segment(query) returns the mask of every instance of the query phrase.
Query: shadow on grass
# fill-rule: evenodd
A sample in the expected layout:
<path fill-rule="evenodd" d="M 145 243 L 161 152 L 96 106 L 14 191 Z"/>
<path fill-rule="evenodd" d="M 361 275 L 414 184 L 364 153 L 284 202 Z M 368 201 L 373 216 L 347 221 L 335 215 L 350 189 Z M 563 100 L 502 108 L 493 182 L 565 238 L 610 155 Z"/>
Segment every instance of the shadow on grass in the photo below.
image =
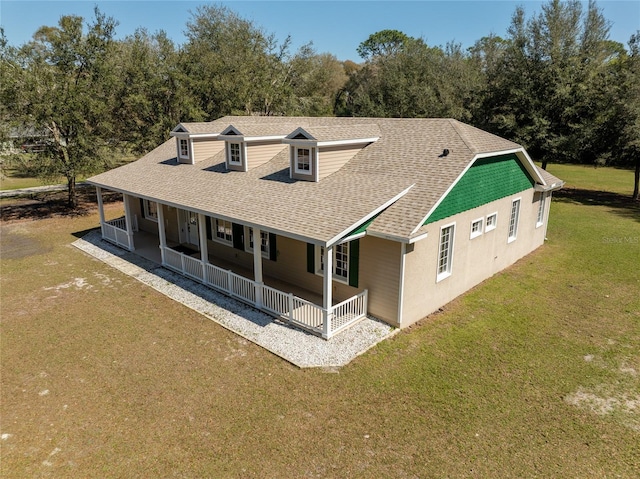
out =
<path fill-rule="evenodd" d="M 77 188 L 78 206 L 74 209 L 67 204 L 67 191 L 45 192 L 32 193 L 12 198 L 4 199 L 0 205 L 0 219 L 4 221 L 45 219 L 56 216 L 61 217 L 71 217 L 86 216 L 97 208 L 97 201 L 95 188 Z M 119 193 L 104 191 L 103 196 L 103 203 L 109 203 L 123 200 Z"/>
<path fill-rule="evenodd" d="M 554 200 L 561 202 L 588 205 L 605 206 L 611 208 L 614 213 L 623 217 L 632 219 L 640 222 L 640 201 L 633 200 L 630 195 L 626 196 L 617 193 L 576 188 L 568 188 L 566 187 L 554 193 Z"/>
<path fill-rule="evenodd" d="M 96 231 L 100 230 L 100 227 L 95 227 L 84 230 L 71 233 L 73 234 L 71 235 L 79 239 L 94 231 Z"/>

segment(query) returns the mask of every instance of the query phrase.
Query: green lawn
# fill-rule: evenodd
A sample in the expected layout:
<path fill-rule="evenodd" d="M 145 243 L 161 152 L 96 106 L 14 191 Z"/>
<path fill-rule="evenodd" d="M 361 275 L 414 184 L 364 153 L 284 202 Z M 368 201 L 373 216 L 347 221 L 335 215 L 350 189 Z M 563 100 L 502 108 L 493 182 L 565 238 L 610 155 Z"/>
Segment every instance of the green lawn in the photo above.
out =
<path fill-rule="evenodd" d="M 592 166 L 580 165 L 558 164 L 549 164 L 547 170 L 552 174 L 564 180 L 568 188 L 578 188 L 597 191 L 604 191 L 622 194 L 622 195 L 631 196 L 633 192 L 634 180 L 634 173 L 632 169 L 623 169 L 619 168 L 601 167 L 596 168 Z"/>
<path fill-rule="evenodd" d="M 60 179 L 60 181 L 52 182 L 45 182 L 37 178 L 27 177 L 22 177 L 17 175 L 13 175 L 11 171 L 7 176 L 0 178 L 0 190 L 11 190 L 34 187 L 41 186 L 48 184 L 63 184 L 63 179 Z"/>
<path fill-rule="evenodd" d="M 602 196 L 555 195 L 546 245 L 428 318 L 384 342 L 340 370 L 300 370 L 147 287 L 70 247 L 76 233 L 98 225 L 97 214 L 2 224 L 1 289 L 1 477 L 107 478 L 111 477 L 322 478 L 415 478 L 640 477 L 640 209 L 628 201 L 601 201 Z M 563 172 L 550 168 L 574 188 L 619 192 L 618 170 L 562 167 Z"/>

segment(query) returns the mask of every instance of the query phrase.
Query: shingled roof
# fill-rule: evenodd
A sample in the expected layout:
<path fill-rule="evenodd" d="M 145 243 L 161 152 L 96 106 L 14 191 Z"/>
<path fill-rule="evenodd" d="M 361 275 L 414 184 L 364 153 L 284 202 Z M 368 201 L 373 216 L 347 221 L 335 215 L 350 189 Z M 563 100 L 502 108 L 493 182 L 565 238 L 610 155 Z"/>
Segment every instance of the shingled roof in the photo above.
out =
<path fill-rule="evenodd" d="M 170 140 L 135 162 L 90 178 L 88 182 L 102 187 L 219 217 L 318 244 L 332 244 L 359 225 L 380 213 L 367 229 L 367 233 L 407 241 L 418 234 L 425 216 L 471 164 L 477 155 L 520 151 L 528 159 L 520 145 L 452 119 L 404 119 L 305 117 L 224 117 L 209 123 L 181 123 L 192 134 L 219 134 L 230 125 L 255 137 L 280 135 L 284 137 L 299 127 L 309 132 L 318 132 L 326 140 L 330 139 L 330 129 L 339 132 L 339 138 L 360 138 L 365 131 L 379 133 L 379 139 L 363 148 L 338 171 L 316 183 L 289 179 L 289 151 L 285 149 L 268 162 L 247 172 L 227 171 L 224 166 L 224 151 L 193 165 L 176 163 L 175 139 Z M 542 186 L 547 182 L 531 162 L 532 175 Z M 446 156 L 442 155 L 444 149 L 450 150 Z"/>

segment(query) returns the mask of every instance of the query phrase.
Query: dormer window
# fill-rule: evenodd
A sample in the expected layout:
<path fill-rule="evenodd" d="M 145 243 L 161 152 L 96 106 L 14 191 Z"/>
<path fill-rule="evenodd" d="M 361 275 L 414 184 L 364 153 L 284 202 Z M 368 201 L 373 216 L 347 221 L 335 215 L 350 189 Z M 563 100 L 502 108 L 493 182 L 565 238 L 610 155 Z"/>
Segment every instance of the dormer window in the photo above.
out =
<path fill-rule="evenodd" d="M 305 148 L 295 148 L 295 169 L 296 173 L 306 174 L 309 175 L 312 173 L 311 162 L 311 155 L 313 149 Z"/>
<path fill-rule="evenodd" d="M 281 141 L 285 144 L 290 145 L 290 177 L 299 180 L 317 182 L 334 173 L 342 167 L 352 158 L 368 145 L 378 140 L 380 133 L 378 125 L 353 125 L 348 128 L 323 126 L 301 127 L 297 128 Z"/>
<path fill-rule="evenodd" d="M 178 160 L 181 163 L 192 163 L 190 143 L 190 140 L 187 138 L 177 138 Z"/>
<path fill-rule="evenodd" d="M 233 165 L 242 165 L 241 147 L 241 143 L 229 143 L 229 163 Z"/>

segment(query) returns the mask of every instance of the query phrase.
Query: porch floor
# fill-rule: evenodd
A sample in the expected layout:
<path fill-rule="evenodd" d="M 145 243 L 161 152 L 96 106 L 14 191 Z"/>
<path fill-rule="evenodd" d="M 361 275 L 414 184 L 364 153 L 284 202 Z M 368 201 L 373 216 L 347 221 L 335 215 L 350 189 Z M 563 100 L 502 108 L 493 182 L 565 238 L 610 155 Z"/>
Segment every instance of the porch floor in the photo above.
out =
<path fill-rule="evenodd" d="M 100 229 L 96 229 L 74 242 L 74 246 L 81 250 L 194 310 L 211 320 L 299 367 L 319 367 L 332 368 L 344 366 L 356 357 L 399 330 L 372 317 L 367 317 L 328 340 L 293 327 L 239 301 L 230 298 L 188 278 L 160 266 L 160 255 L 157 238 L 151 234 L 145 239 L 141 233 L 136 233 L 136 250 L 133 254 L 102 239 Z"/>
<path fill-rule="evenodd" d="M 159 240 L 156 234 L 140 231 L 134 234 L 135 253 L 143 257 L 160 265 L 162 261 L 159 245 Z M 323 299 L 321 295 L 287 282 L 265 275 L 264 274 L 263 279 L 264 284 L 271 287 L 287 293 L 293 293 L 294 295 L 318 305 L 322 305 Z M 228 261 L 222 258 L 209 254 L 209 263 L 226 270 L 230 270 L 235 273 L 249 279 L 254 279 L 253 270 L 249 269 Z M 339 298 L 334 295 L 332 303 L 337 304 L 347 298 Z M 166 246 L 174 247 L 179 244 L 169 242 Z M 200 260 L 200 253 L 190 255 Z"/>

